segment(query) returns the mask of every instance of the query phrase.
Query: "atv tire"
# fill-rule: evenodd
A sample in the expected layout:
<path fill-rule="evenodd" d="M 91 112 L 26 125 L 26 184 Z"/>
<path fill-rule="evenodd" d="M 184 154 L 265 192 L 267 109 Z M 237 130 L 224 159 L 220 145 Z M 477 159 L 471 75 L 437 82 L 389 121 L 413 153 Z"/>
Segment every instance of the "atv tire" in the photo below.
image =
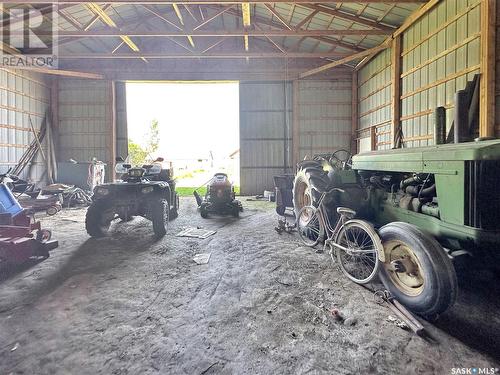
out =
<path fill-rule="evenodd" d="M 153 229 L 156 237 L 160 238 L 166 235 L 169 219 L 169 214 L 170 210 L 169 203 L 166 199 L 161 199 L 161 200 L 154 202 L 151 207 L 151 217 L 153 225 Z"/>
<path fill-rule="evenodd" d="M 86 215 L 85 224 L 86 229 L 88 234 L 92 237 L 97 237 L 97 238 L 106 236 L 110 226 L 112 220 L 106 221 L 104 216 L 106 212 L 109 208 L 107 204 L 103 204 L 102 202 L 96 202 L 88 207 Z"/>
<path fill-rule="evenodd" d="M 176 194 L 175 193 L 174 204 L 171 210 L 170 208 L 169 216 L 169 220 L 172 220 L 178 217 L 179 201 L 179 196 Z"/>

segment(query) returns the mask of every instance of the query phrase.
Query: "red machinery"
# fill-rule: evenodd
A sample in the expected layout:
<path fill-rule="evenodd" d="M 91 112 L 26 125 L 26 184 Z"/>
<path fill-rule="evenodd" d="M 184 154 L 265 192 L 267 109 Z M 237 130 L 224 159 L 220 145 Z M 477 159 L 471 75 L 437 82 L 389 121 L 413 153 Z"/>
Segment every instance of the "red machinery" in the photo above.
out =
<path fill-rule="evenodd" d="M 40 221 L 35 221 L 33 217 L 29 215 L 27 210 L 23 209 L 19 204 L 8 187 L 4 184 L 0 184 L 0 263 L 21 263 L 31 258 L 40 256 L 49 257 L 49 251 L 57 247 L 59 243 L 55 240 L 51 240 L 51 232 L 45 229 L 41 229 Z"/>

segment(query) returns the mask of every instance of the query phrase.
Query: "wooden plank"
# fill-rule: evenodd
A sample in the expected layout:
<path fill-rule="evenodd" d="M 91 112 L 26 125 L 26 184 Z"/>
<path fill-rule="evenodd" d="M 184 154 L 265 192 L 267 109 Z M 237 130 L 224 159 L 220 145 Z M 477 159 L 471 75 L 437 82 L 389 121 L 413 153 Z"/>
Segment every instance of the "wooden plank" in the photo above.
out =
<path fill-rule="evenodd" d="M 401 36 L 399 35 L 395 37 L 392 43 L 391 56 L 391 119 L 392 117 L 391 126 L 391 148 L 394 148 L 398 144 L 396 137 L 399 132 L 401 124 L 400 118 L 401 116 L 401 77 Z"/>
<path fill-rule="evenodd" d="M 292 157 L 294 168 L 299 161 L 300 155 L 300 125 L 299 120 L 300 116 L 299 109 L 299 81 L 295 79 L 292 83 L 293 92 L 292 123 L 292 142 L 293 148 L 292 153 Z"/>
<path fill-rule="evenodd" d="M 496 77 L 495 72 L 496 68 L 495 49 L 496 17 L 496 0 L 482 0 L 481 5 L 481 72 L 482 74 L 480 82 L 480 110 L 479 133 L 480 137 L 491 137 L 495 135 L 495 83 Z"/>
<path fill-rule="evenodd" d="M 351 154 L 357 154 L 357 149 L 356 134 L 358 127 L 358 74 L 354 71 L 352 74 L 352 94 L 351 113 L 352 117 L 351 132 Z"/>
<path fill-rule="evenodd" d="M 134 5 L 151 4 L 162 5 L 185 4 L 189 5 L 210 4 L 241 4 L 245 2 L 252 4 L 262 4 L 269 3 L 269 0 L 253 0 L 249 1 L 245 0 L 185 0 L 181 1 L 173 0 L 106 0 L 106 4 L 122 5 L 129 4 Z M 405 3 L 421 3 L 426 1 L 424 0 L 343 0 L 344 3 L 386 3 L 390 4 Z M 95 0 L 58 0 L 57 4 L 86 4 L 95 2 Z M 22 4 L 46 4 L 48 0 L 23 0 Z M 298 4 L 315 4 L 319 0 L 296 0 L 292 2 Z M 271 3 L 290 3 L 290 0 L 275 0 Z M 21 0 L 5 0 L 4 3 L 19 3 Z M 321 3 L 338 3 L 338 0 L 325 0 Z"/>
<path fill-rule="evenodd" d="M 54 69 L 45 68 L 37 67 L 20 67 L 16 69 L 22 70 L 26 70 L 38 73 L 45 74 L 60 76 L 79 78 L 90 79 L 104 79 L 104 76 L 100 74 L 85 72 L 74 71 Z"/>
<path fill-rule="evenodd" d="M 266 59 L 302 58 L 311 58 L 316 59 L 320 58 L 341 57 L 345 57 L 346 53 L 332 52 L 287 52 L 286 54 L 279 52 L 247 52 L 225 51 L 223 52 L 202 54 L 200 53 L 166 53 L 162 52 L 154 53 L 137 53 L 131 52 L 116 54 L 102 53 L 59 54 L 59 58 L 65 60 L 96 59 L 135 59 L 142 57 L 149 59 L 197 59 L 201 58 L 210 59 L 244 59 L 249 58 Z M 348 56 L 346 61 L 351 61 L 352 57 Z M 380 46 L 375 48 L 381 48 Z"/>
<path fill-rule="evenodd" d="M 300 78 L 304 78 L 324 71 L 357 59 L 362 58 L 373 53 L 377 53 L 389 47 L 384 42 L 383 44 L 366 50 L 349 56 L 319 67 L 314 69 L 309 70 L 299 75 Z"/>

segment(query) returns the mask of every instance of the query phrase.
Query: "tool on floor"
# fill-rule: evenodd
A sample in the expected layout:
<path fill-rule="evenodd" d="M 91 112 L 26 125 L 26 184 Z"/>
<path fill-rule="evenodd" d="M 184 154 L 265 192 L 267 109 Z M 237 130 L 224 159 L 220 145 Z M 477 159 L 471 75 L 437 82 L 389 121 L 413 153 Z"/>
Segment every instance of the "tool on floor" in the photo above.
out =
<path fill-rule="evenodd" d="M 216 231 L 207 230 L 199 228 L 195 228 L 191 227 L 183 230 L 176 235 L 178 237 L 190 237 L 194 238 L 205 239 L 212 235 L 216 233 Z"/>
<path fill-rule="evenodd" d="M 425 328 L 423 326 L 413 314 L 407 310 L 404 306 L 391 296 L 390 292 L 386 290 L 378 290 L 374 292 L 374 298 L 376 303 L 382 305 L 387 304 L 387 305 L 395 315 L 401 319 L 413 332 L 419 336 L 423 336 L 425 332 Z"/>
<path fill-rule="evenodd" d="M 296 231 L 296 223 L 289 223 L 286 218 L 280 218 L 282 217 L 278 218 L 278 224 L 275 228 L 275 229 L 278 234 L 282 234 L 284 232 L 290 234 Z"/>

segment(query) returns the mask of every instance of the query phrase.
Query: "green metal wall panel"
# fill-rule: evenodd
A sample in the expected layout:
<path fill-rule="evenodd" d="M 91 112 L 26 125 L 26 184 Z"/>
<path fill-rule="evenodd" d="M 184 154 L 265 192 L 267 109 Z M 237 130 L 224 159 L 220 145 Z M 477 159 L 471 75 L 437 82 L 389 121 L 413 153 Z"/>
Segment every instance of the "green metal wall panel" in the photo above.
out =
<path fill-rule="evenodd" d="M 14 70 L 0 69 L 0 172 L 16 165 L 28 146 L 35 139 L 30 124 L 30 118 L 35 130 L 39 129 L 43 121 L 49 116 L 48 111 L 50 104 L 50 81 L 42 75 L 24 70 Z M 26 169 L 21 177 L 29 179 L 34 182 L 44 182 L 43 178 L 46 167 L 39 153 Z"/>
<path fill-rule="evenodd" d="M 446 110 L 448 132 L 450 128 L 454 114 L 454 96 L 457 91 L 465 88 L 465 84 L 474 74 L 479 72 L 480 46 L 480 0 L 467 1 L 445 0 L 436 6 L 418 21 L 403 34 L 402 47 L 402 70 L 401 74 L 402 100 L 401 104 L 402 114 L 401 121 L 404 139 L 404 146 L 409 147 L 417 147 L 433 144 L 434 123 L 433 116 L 434 109 L 439 106 L 444 106 Z"/>
<path fill-rule="evenodd" d="M 401 121 L 405 147 L 418 147 L 433 144 L 434 130 L 434 109 L 443 105 L 446 109 L 448 132 L 454 116 L 454 96 L 457 91 L 465 88 L 466 82 L 479 72 L 480 56 L 480 0 L 443 0 L 402 34 L 401 73 Z M 358 72 L 359 91 L 359 126 L 358 135 L 360 152 L 371 148 L 370 127 L 376 126 L 375 138 L 376 150 L 389 147 L 389 133 L 391 120 L 390 49 L 381 53 Z M 378 72 L 385 62 L 387 71 Z M 379 109 L 385 102 L 387 106 Z M 500 119 L 500 110 L 496 118 Z M 496 99 L 500 105 L 500 98 Z"/>
<path fill-rule="evenodd" d="M 315 80 L 298 81 L 297 116 L 299 127 L 299 161 L 306 156 L 311 157 L 316 154 L 333 152 L 340 149 L 350 149 L 352 118 L 351 112 L 352 108 L 352 80 L 340 79 L 327 81 Z"/>
<path fill-rule="evenodd" d="M 362 152 L 371 150 L 371 131 L 375 132 L 375 149 L 382 150 L 390 147 L 391 100 L 391 49 L 386 49 L 380 53 L 368 64 L 358 72 L 358 98 L 359 102 L 358 109 L 359 118 L 358 145 L 358 151 Z"/>
<path fill-rule="evenodd" d="M 111 97 L 109 81 L 72 79 L 65 78 L 59 80 L 59 101 L 58 105 L 59 113 L 59 151 L 58 158 L 61 162 L 71 158 L 83 162 L 89 161 L 94 157 L 109 164 L 111 160 L 110 140 L 111 128 Z"/>

